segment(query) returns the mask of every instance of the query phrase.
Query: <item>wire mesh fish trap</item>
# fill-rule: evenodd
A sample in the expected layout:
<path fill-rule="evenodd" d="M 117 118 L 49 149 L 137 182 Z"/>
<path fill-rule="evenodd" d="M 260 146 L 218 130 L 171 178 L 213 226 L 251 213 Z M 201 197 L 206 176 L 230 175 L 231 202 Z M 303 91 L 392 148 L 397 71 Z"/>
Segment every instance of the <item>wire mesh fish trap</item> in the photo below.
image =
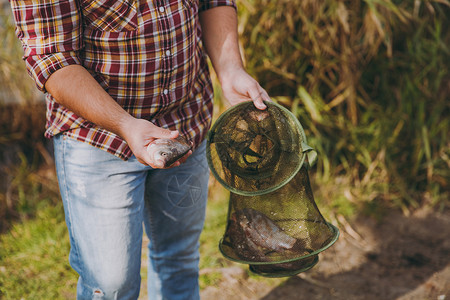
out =
<path fill-rule="evenodd" d="M 230 197 L 226 231 L 219 244 L 220 251 L 227 258 L 233 261 L 249 265 L 251 271 L 262 276 L 273 277 L 291 276 L 312 268 L 318 261 L 318 254 L 328 248 L 338 239 L 339 230 L 323 218 L 314 200 L 309 181 L 308 168 L 315 163 L 317 156 L 315 151 L 309 147 L 301 124 L 287 109 L 275 103 L 266 102 L 268 108 L 263 111 L 256 109 L 252 102 L 245 102 L 231 108 L 222 114 L 214 124 L 208 135 L 207 146 L 207 158 L 212 173 L 221 184 L 230 191 Z"/>

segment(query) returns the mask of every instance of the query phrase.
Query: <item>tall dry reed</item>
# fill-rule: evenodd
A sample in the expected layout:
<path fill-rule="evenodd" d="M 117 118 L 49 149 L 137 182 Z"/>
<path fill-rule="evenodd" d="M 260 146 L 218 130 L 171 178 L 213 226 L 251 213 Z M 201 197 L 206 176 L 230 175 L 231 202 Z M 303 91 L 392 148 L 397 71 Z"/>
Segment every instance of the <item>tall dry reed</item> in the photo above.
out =
<path fill-rule="evenodd" d="M 245 50 L 246 65 L 275 99 L 291 109 L 305 126 L 314 145 L 321 154 L 317 180 L 329 187 L 328 198 L 340 197 L 357 206 L 392 205 L 402 207 L 405 211 L 420 204 L 443 205 L 448 200 L 450 156 L 449 125 L 449 54 L 450 36 L 448 30 L 449 0 L 392 1 L 388 0 L 311 0 L 293 1 L 245 0 L 239 2 L 241 41 Z"/>

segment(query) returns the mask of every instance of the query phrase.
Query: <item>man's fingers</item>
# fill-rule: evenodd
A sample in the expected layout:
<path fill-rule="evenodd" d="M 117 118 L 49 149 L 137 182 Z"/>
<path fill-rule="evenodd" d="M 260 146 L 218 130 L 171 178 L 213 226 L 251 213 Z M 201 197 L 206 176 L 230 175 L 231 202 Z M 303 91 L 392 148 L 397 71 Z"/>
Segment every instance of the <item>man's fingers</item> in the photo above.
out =
<path fill-rule="evenodd" d="M 271 101 L 271 100 L 267 93 L 263 88 L 258 85 L 260 84 L 256 84 L 255 88 L 249 90 L 249 95 L 254 104 L 257 109 L 263 110 L 267 108 L 267 107 L 264 103 L 264 101 Z"/>
<path fill-rule="evenodd" d="M 264 101 L 266 101 L 271 102 L 272 100 L 268 94 L 265 90 L 261 88 L 262 90 L 262 97 Z"/>
<path fill-rule="evenodd" d="M 170 139 L 174 139 L 178 137 L 179 133 L 178 131 L 173 131 L 159 127 L 155 126 L 152 135 L 155 139 L 166 138 Z"/>

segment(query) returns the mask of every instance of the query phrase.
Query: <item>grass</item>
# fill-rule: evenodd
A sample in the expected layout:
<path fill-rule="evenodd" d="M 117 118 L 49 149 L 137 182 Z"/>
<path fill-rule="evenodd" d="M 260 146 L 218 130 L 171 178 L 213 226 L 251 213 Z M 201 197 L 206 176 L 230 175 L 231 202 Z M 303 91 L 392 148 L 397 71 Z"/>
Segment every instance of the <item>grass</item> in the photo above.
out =
<path fill-rule="evenodd" d="M 45 201 L 40 203 L 36 209 L 36 217 L 24 223 L 16 223 L 9 232 L 0 236 L 0 299 L 70 299 L 76 287 L 77 278 L 75 273 L 71 268 L 68 262 L 69 240 L 64 220 L 62 204 L 55 204 Z"/>
<path fill-rule="evenodd" d="M 219 251 L 218 245 L 220 240 L 224 233 L 226 224 L 228 207 L 228 193 L 211 177 L 207 211 L 204 229 L 200 239 L 201 247 L 200 249 L 203 256 L 200 267 L 204 268 L 221 267 L 226 266 L 227 262 L 223 257 L 217 255 Z"/>
<path fill-rule="evenodd" d="M 22 148 L 12 146 L 11 148 L 14 152 L 13 158 L 0 164 L 0 175 L 4 180 L 0 188 L 0 233 L 9 230 L 11 225 L 19 221 L 25 221 L 33 217 L 37 213 L 40 203 L 45 202 L 56 204 L 58 203 L 59 191 L 55 176 L 50 166 L 41 163 L 37 153 L 29 152 L 30 160 L 20 149 Z"/>
<path fill-rule="evenodd" d="M 14 222 L 7 232 L 0 234 L 0 299 L 10 300 L 23 299 L 74 299 L 78 275 L 71 268 L 68 261 L 68 256 L 70 247 L 68 234 L 64 219 L 63 207 L 59 200 L 59 196 L 51 195 L 56 198 L 39 199 L 35 197 L 28 207 L 27 212 L 33 211 L 33 214 L 22 218 L 22 222 Z M 211 286 L 216 286 L 222 281 L 222 275 L 219 268 L 228 267 L 234 264 L 223 257 L 219 251 L 218 245 L 225 229 L 228 207 L 228 192 L 213 179 L 210 181 L 210 192 L 204 229 L 200 241 L 200 250 L 201 254 L 200 269 L 208 271 L 201 274 L 199 280 L 201 289 Z M 143 289 L 142 294 L 146 294 L 146 265 L 141 270 Z M 273 280 L 258 277 L 249 273 L 252 279 L 273 282 Z M 27 188 L 26 181 L 22 188 L 29 191 L 36 190 L 33 186 Z M 247 265 L 237 265 L 247 270 Z M 142 259 L 146 261 L 145 252 Z"/>

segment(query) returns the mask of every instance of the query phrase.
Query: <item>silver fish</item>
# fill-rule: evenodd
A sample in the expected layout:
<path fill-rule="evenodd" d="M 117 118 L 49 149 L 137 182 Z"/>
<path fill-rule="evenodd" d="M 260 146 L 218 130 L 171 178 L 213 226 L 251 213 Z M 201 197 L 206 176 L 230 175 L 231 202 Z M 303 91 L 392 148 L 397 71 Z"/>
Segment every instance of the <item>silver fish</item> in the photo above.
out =
<path fill-rule="evenodd" d="M 291 249 L 298 240 L 288 235 L 268 217 L 262 213 L 250 208 L 246 208 L 236 212 L 231 217 L 233 221 L 237 223 L 251 244 L 255 244 L 267 250 L 277 251 L 275 252 Z"/>
<path fill-rule="evenodd" d="M 157 139 L 148 145 L 147 151 L 151 158 L 154 165 L 158 168 L 167 168 L 179 159 L 183 157 L 188 151 L 192 149 L 192 143 L 188 142 L 186 139 L 179 135 L 176 139 Z"/>

